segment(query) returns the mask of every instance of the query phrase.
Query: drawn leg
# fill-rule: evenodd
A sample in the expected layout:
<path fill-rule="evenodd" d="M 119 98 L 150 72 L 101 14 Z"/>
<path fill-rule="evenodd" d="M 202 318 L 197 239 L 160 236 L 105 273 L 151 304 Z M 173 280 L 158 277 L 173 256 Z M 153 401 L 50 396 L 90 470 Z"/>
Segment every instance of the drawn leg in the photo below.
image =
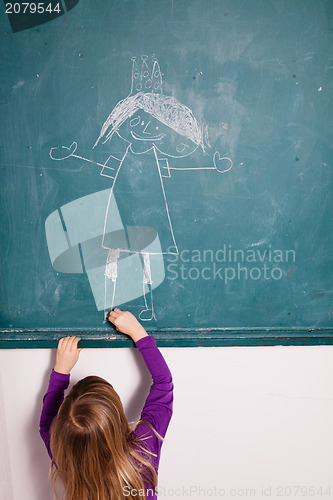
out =
<path fill-rule="evenodd" d="M 105 272 L 105 304 L 104 308 L 105 320 L 106 321 L 108 313 L 106 310 L 107 296 L 107 280 L 111 280 L 113 283 L 112 297 L 111 306 L 111 311 L 114 307 L 114 302 L 116 286 L 116 283 L 118 275 L 117 270 L 118 266 L 117 265 L 119 257 L 120 252 L 119 248 L 118 250 L 111 249 L 108 254 L 106 263 Z"/>
<path fill-rule="evenodd" d="M 144 261 L 143 270 L 143 293 L 145 308 L 140 312 L 139 317 L 142 321 L 149 321 L 153 319 L 157 320 L 156 319 L 154 311 L 153 302 L 152 283 L 150 263 L 149 253 L 144 253 L 143 256 Z M 147 296 L 146 291 L 148 291 L 148 301 Z"/>

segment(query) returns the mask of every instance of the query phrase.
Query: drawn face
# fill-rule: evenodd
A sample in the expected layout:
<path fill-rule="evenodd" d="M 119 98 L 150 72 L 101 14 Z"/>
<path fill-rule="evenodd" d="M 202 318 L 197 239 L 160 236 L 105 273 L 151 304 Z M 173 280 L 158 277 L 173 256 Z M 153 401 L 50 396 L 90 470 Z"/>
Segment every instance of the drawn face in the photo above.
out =
<path fill-rule="evenodd" d="M 192 153 L 198 146 L 189 139 L 179 134 L 171 128 L 165 125 L 149 114 L 142 110 L 139 110 L 120 127 L 118 134 L 127 141 L 131 142 L 131 148 L 133 152 L 138 154 L 147 152 L 154 147 L 164 155 L 175 157 L 182 157 Z"/>

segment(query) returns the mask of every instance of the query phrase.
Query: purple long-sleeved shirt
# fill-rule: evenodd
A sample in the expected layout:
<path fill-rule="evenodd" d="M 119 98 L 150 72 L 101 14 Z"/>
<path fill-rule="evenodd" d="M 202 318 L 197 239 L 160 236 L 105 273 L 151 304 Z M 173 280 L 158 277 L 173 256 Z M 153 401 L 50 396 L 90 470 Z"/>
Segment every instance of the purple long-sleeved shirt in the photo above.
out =
<path fill-rule="evenodd" d="M 137 341 L 136 345 L 139 350 L 152 377 L 153 381 L 142 411 L 140 419 L 149 422 L 156 431 L 164 438 L 172 415 L 173 395 L 173 385 L 171 373 L 162 355 L 156 345 L 155 340 L 152 336 L 147 336 Z M 50 446 L 50 427 L 53 419 L 57 414 L 60 406 L 64 398 L 64 394 L 69 384 L 70 376 L 58 373 L 53 370 L 51 374 L 48 389 L 43 399 L 43 406 L 40 421 L 40 434 L 44 442 L 50 457 L 52 457 Z M 153 431 L 146 424 L 142 424 L 133 432 L 135 436 L 147 435 L 151 437 L 144 442 L 152 453 L 156 454 L 156 458 L 153 456 L 153 464 L 157 474 L 158 470 L 162 441 L 158 439 Z M 149 490 L 147 498 L 152 499 L 157 499 L 156 492 Z"/>

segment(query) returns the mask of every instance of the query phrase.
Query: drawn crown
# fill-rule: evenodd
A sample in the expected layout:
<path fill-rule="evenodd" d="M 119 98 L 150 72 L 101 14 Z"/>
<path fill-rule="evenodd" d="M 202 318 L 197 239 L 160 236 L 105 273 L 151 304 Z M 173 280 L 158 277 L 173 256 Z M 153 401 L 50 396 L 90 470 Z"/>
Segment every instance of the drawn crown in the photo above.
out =
<path fill-rule="evenodd" d="M 132 57 L 132 81 L 131 94 L 138 92 L 142 92 L 162 94 L 162 76 L 158 62 L 156 58 L 152 57 L 152 69 L 149 69 L 147 61 L 149 57 L 146 55 L 141 56 L 142 64 L 140 70 L 137 62 L 136 57 Z"/>

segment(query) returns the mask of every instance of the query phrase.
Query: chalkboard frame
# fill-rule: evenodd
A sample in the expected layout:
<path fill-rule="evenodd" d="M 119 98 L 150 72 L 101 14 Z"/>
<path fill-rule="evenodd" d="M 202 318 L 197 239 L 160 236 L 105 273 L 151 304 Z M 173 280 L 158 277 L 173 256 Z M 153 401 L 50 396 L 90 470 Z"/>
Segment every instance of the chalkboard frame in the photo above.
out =
<path fill-rule="evenodd" d="M 311 328 L 307 329 L 301 328 L 288 329 L 282 328 L 244 328 L 240 329 L 226 328 L 216 328 L 191 330 L 183 328 L 163 329 L 147 329 L 148 333 L 154 336 L 158 346 L 163 347 L 231 347 L 262 346 L 301 346 L 324 345 L 333 345 L 333 328 Z M 73 334 L 81 337 L 81 348 L 128 348 L 135 347 L 134 343 L 126 336 L 117 332 L 111 327 L 97 330 L 95 328 L 93 332 L 75 328 L 70 330 L 62 329 L 4 330 L 0 331 L 0 349 L 45 348 L 56 348 L 59 338 Z"/>

